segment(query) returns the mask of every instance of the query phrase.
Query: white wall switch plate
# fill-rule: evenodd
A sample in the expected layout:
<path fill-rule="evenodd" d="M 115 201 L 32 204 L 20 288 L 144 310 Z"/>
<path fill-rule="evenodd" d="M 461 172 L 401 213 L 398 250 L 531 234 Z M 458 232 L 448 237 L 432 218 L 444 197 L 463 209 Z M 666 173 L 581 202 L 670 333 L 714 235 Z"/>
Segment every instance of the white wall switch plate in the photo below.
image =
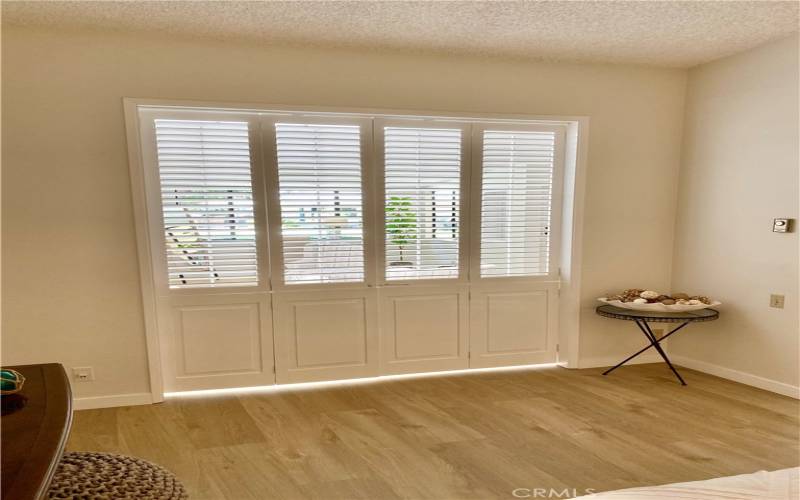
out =
<path fill-rule="evenodd" d="M 77 382 L 83 382 L 94 381 L 94 373 L 92 367 L 73 367 L 72 369 L 73 379 Z"/>

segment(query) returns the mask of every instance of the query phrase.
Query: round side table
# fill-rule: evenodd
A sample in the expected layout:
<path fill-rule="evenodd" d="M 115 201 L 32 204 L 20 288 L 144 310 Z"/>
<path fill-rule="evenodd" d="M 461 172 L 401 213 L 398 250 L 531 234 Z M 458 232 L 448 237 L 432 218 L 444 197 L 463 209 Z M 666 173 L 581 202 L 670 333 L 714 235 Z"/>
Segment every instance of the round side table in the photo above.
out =
<path fill-rule="evenodd" d="M 615 366 L 605 371 L 602 375 L 607 375 L 617 368 L 623 365 L 651 348 L 655 348 L 678 379 L 682 385 L 687 385 L 681 376 L 672 364 L 664 351 L 661 347 L 660 343 L 689 324 L 696 322 L 703 322 L 716 320 L 719 316 L 719 312 L 713 309 L 704 309 L 693 311 L 669 313 L 663 312 L 640 311 L 625 309 L 609 305 L 603 305 L 596 308 L 596 313 L 601 316 L 614 319 L 633 321 L 647 338 L 649 345 L 630 356 Z M 649 325 L 650 322 L 667 323 L 681 323 L 661 338 L 656 337 Z"/>

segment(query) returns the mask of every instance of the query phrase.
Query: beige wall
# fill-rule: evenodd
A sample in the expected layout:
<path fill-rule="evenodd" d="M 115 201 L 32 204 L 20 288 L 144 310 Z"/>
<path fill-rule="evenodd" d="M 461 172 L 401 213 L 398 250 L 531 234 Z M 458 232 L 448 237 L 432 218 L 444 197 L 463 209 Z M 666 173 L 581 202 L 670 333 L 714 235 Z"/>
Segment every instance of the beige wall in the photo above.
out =
<path fill-rule="evenodd" d="M 719 367 L 795 386 L 800 378 L 798 308 L 798 233 L 780 234 L 770 232 L 773 217 L 798 217 L 798 40 L 796 36 L 690 70 L 687 91 L 687 103 L 674 262 L 674 289 L 712 294 L 724 303 L 720 320 L 685 332 L 670 341 L 670 352 Z M 769 308 L 770 293 L 786 294 L 785 309 Z"/>
<path fill-rule="evenodd" d="M 608 363 L 639 346 L 642 340 L 631 326 L 594 316 L 594 299 L 606 290 L 634 285 L 665 290 L 670 282 L 677 178 L 686 71 L 598 65 L 572 65 L 276 48 L 201 42 L 157 40 L 147 36 L 61 34 L 4 29 L 2 35 L 3 288 L 2 363 L 57 361 L 69 366 L 94 365 L 97 382 L 75 385 L 78 397 L 143 392 L 149 390 L 121 97 L 136 97 L 481 112 L 591 116 L 583 258 L 583 299 L 581 354 L 584 363 Z"/>

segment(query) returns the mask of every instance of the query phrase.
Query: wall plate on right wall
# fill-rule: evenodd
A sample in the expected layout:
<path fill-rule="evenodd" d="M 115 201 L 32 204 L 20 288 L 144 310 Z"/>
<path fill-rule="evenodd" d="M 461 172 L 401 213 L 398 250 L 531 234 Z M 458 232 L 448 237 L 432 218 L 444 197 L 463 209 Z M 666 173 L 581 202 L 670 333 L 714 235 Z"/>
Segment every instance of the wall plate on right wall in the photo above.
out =
<path fill-rule="evenodd" d="M 773 221 L 773 232 L 784 233 L 792 232 L 794 219 L 786 218 L 774 218 Z"/>

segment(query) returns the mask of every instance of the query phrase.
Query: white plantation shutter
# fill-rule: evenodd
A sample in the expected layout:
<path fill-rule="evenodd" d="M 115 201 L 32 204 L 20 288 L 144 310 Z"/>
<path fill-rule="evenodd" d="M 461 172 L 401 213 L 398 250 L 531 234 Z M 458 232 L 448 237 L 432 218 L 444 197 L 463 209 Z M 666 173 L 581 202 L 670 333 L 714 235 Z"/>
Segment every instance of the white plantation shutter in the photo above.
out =
<path fill-rule="evenodd" d="M 486 130 L 483 134 L 481 207 L 480 277 L 547 276 L 549 269 L 555 141 L 555 133 L 547 131 L 498 131 Z"/>
<path fill-rule="evenodd" d="M 179 120 L 155 119 L 155 126 L 169 287 L 174 288 L 236 286 L 253 286 L 258 284 L 258 274 L 251 174 L 251 163 L 247 122 Z"/>
<path fill-rule="evenodd" d="M 457 278 L 459 267 L 459 244 L 461 161 L 461 129 L 394 127 L 384 127 L 384 177 L 385 181 L 384 206 L 385 250 L 386 280 L 397 280 L 437 278 Z"/>
<path fill-rule="evenodd" d="M 275 123 L 281 222 L 284 284 L 364 282 L 364 249 L 363 226 L 361 138 L 359 125 L 304 124 L 300 123 Z"/>

